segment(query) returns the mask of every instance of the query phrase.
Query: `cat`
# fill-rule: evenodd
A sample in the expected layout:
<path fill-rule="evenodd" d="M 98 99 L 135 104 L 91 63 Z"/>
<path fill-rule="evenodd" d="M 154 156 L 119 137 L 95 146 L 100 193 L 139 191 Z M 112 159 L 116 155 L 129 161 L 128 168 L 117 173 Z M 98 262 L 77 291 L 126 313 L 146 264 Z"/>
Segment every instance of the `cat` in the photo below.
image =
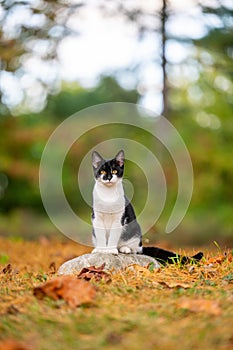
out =
<path fill-rule="evenodd" d="M 133 206 L 125 195 L 122 180 L 123 180 L 125 156 L 123 150 L 120 150 L 114 158 L 106 161 L 98 152 L 93 151 L 92 156 L 92 162 L 95 180 L 93 195 L 92 226 L 93 224 L 92 239 L 95 247 L 91 253 L 107 253 L 116 255 L 120 252 L 126 254 L 144 254 L 155 258 L 162 263 L 173 263 L 178 259 L 183 263 L 187 262 L 191 259 L 198 261 L 202 258 L 203 254 L 200 252 L 190 258 L 185 256 L 181 256 L 175 253 L 156 247 L 142 247 L 142 235 L 140 226 L 137 221 Z"/>

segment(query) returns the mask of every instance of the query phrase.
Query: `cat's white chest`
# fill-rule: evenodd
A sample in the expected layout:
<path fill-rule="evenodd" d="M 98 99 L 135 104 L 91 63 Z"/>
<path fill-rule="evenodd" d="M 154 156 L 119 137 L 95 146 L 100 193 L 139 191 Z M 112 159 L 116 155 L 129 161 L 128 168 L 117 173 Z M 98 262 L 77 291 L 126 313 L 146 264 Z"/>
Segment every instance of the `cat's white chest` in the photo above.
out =
<path fill-rule="evenodd" d="M 100 183 L 96 182 L 93 193 L 93 205 L 94 211 L 97 211 L 103 213 L 112 214 L 121 212 L 123 213 L 125 206 L 125 200 L 123 187 L 121 183 L 116 184 L 110 187 L 111 186 L 108 187 Z"/>

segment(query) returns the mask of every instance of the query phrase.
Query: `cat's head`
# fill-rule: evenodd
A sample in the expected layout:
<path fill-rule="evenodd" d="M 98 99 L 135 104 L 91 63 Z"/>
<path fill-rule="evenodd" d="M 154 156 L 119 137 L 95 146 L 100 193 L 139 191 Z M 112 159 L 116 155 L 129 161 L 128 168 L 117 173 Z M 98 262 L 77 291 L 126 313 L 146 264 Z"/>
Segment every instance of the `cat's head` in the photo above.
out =
<path fill-rule="evenodd" d="M 123 175 L 124 171 L 124 159 L 125 159 L 123 150 L 122 150 L 117 153 L 117 154 L 113 159 L 109 160 L 105 160 L 98 152 L 94 151 L 93 150 L 92 157 L 92 162 L 94 173 L 95 179 L 100 182 L 107 186 L 111 186 L 122 180 Z"/>

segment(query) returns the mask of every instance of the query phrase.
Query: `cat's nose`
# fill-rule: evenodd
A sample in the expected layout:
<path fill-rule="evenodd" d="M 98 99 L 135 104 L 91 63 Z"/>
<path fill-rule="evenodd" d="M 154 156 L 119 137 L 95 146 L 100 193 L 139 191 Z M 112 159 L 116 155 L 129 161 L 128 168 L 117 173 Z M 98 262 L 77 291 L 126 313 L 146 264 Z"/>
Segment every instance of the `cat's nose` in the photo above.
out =
<path fill-rule="evenodd" d="M 107 178 L 109 181 L 113 178 L 112 177 L 111 175 L 108 175 Z"/>

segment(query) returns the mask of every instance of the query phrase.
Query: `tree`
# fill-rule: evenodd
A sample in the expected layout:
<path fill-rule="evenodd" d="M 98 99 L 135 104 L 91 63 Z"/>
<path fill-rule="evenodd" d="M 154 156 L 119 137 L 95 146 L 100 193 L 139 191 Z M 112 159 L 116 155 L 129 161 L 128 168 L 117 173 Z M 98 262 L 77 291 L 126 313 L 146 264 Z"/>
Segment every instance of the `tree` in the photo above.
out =
<path fill-rule="evenodd" d="M 1 28 L 0 37 L 1 42 L 0 57 L 0 95 L 2 104 L 12 108 L 19 104 L 24 102 L 30 106 L 32 110 L 38 110 L 45 104 L 46 94 L 52 91 L 57 81 L 59 64 L 57 60 L 57 47 L 63 38 L 74 32 L 70 19 L 78 14 L 79 9 L 84 5 L 81 1 L 74 2 L 62 0 L 56 1 L 52 0 L 30 1 L 26 1 L 22 0 L 16 1 L 7 0 L 0 3 L 0 24 Z M 30 69 L 35 66 L 44 67 L 36 73 L 30 74 Z M 12 97 L 8 87 L 10 85 L 19 91 Z M 37 90 L 39 100 L 35 100 L 34 90 Z M 34 97 L 33 104 L 29 102 Z"/>
<path fill-rule="evenodd" d="M 88 107 L 102 103 L 115 102 L 120 102 L 137 103 L 139 95 L 136 89 L 128 90 L 121 87 L 117 81 L 117 80 L 112 77 L 108 76 L 103 76 L 99 81 L 96 87 L 89 89 L 85 89 L 76 84 L 65 84 L 62 90 L 58 94 L 54 95 L 50 95 L 48 98 L 48 104 L 44 112 L 55 119 L 62 120 L 79 111 Z"/>
<path fill-rule="evenodd" d="M 137 90 L 125 90 L 111 77 L 103 77 L 95 88 L 91 90 L 86 90 L 75 84 L 70 86 L 66 85 L 62 91 L 58 94 L 49 96 L 47 108 L 37 116 L 30 114 L 16 118 L 1 118 L 0 123 L 1 134 L 0 143 L 0 212 L 5 212 L 10 211 L 15 208 L 28 208 L 40 211 L 43 209 L 38 186 L 38 177 L 40 160 L 44 147 L 49 136 L 60 121 L 68 117 L 72 114 L 90 106 L 101 103 L 123 101 L 131 103 L 136 103 L 138 96 Z M 77 155 L 81 148 L 74 148 L 67 160 L 65 168 L 65 176 L 64 180 L 67 192 L 72 201 L 79 201 L 78 196 L 74 195 L 74 189 L 76 186 L 76 169 L 73 167 L 77 165 Z M 90 141 L 88 137 L 83 140 L 84 143 L 82 147 L 88 149 Z M 104 130 L 103 133 L 98 136 L 104 140 Z"/>
<path fill-rule="evenodd" d="M 197 223 L 196 231 L 201 233 L 199 223 L 204 217 L 205 223 L 202 228 L 207 235 L 211 232 L 217 236 L 220 232 L 226 237 L 231 237 L 233 224 L 231 213 L 233 209 L 232 204 L 233 193 L 232 188 L 232 181 L 233 167 L 232 162 L 233 136 L 233 127 L 232 118 L 233 112 L 232 95 L 233 91 L 232 74 L 233 70 L 232 51 L 232 37 L 233 33 L 232 18 L 232 9 L 227 7 L 222 0 L 209 7 L 202 6 L 203 20 L 206 24 L 206 33 L 202 38 L 193 41 L 195 48 L 190 56 L 180 67 L 179 76 L 172 81 L 173 86 L 170 90 L 171 117 L 187 144 L 192 157 L 195 177 L 195 184 L 191 208 L 191 215 Z M 191 66 L 189 77 L 186 76 L 189 65 Z"/>
<path fill-rule="evenodd" d="M 48 0 L 26 2 L 22 0 L 15 2 L 9 0 L 1 3 L 2 16 L 0 18 L 0 23 L 2 28 L 1 35 L 2 48 L 0 52 L 1 68 L 1 78 L 2 84 L 0 84 L 1 101 L 4 106 L 15 107 L 20 103 L 35 111 L 41 109 L 46 104 L 46 95 L 51 92 L 59 81 L 59 63 L 57 59 L 57 48 L 59 44 L 66 36 L 71 35 L 74 30 L 72 23 L 74 17 L 77 22 L 80 8 L 84 6 L 81 1 L 63 0 L 58 1 Z M 161 0 L 161 4 L 157 5 L 151 10 L 144 9 L 143 5 L 139 3 L 132 4 L 130 1 L 123 2 L 119 1 L 100 1 L 96 6 L 104 11 L 105 15 L 125 17 L 136 25 L 138 29 L 139 38 L 143 38 L 144 33 L 155 32 L 160 33 L 161 54 L 159 59 L 163 74 L 163 81 L 161 90 L 163 97 L 163 114 L 167 114 L 168 107 L 167 104 L 167 73 L 166 44 L 167 40 L 166 25 L 169 13 L 167 0 Z M 5 83 L 6 79 L 18 90 L 18 94 L 12 97 Z M 42 71 L 32 75 L 29 73 L 31 65 L 43 67 Z M 93 10 L 91 2 L 86 2 L 85 6 L 90 6 L 90 11 Z M 36 98 L 31 93 L 35 90 L 39 91 Z"/>
<path fill-rule="evenodd" d="M 162 95 L 162 107 L 161 114 L 166 117 L 169 117 L 168 92 L 169 87 L 168 86 L 167 69 L 168 63 L 166 51 L 167 43 L 169 40 L 169 35 L 167 31 L 167 23 L 173 12 L 168 0 L 161 0 L 158 2 L 154 2 L 153 6 L 146 6 L 146 3 L 138 2 L 133 3 L 129 1 L 121 2 L 123 1 L 106 1 L 101 4 L 101 8 L 107 16 L 123 16 L 128 21 L 134 25 L 137 31 L 139 40 L 143 40 L 147 34 L 154 33 L 154 40 L 156 41 L 155 36 L 159 37 L 159 45 L 160 47 L 159 54 L 153 58 L 154 63 L 156 63 L 160 65 L 162 73 L 162 83 L 159 88 Z M 138 62 L 136 69 L 140 70 L 140 66 L 145 62 Z"/>
<path fill-rule="evenodd" d="M 161 56 L 162 64 L 161 62 L 163 81 L 162 89 L 163 103 L 163 109 L 161 114 L 165 117 L 168 117 L 168 112 L 169 108 L 168 103 L 168 89 L 167 68 L 167 64 L 166 49 L 167 37 L 166 24 L 168 16 L 167 9 L 167 2 L 168 1 L 164 0 L 163 1 L 161 12 Z"/>

